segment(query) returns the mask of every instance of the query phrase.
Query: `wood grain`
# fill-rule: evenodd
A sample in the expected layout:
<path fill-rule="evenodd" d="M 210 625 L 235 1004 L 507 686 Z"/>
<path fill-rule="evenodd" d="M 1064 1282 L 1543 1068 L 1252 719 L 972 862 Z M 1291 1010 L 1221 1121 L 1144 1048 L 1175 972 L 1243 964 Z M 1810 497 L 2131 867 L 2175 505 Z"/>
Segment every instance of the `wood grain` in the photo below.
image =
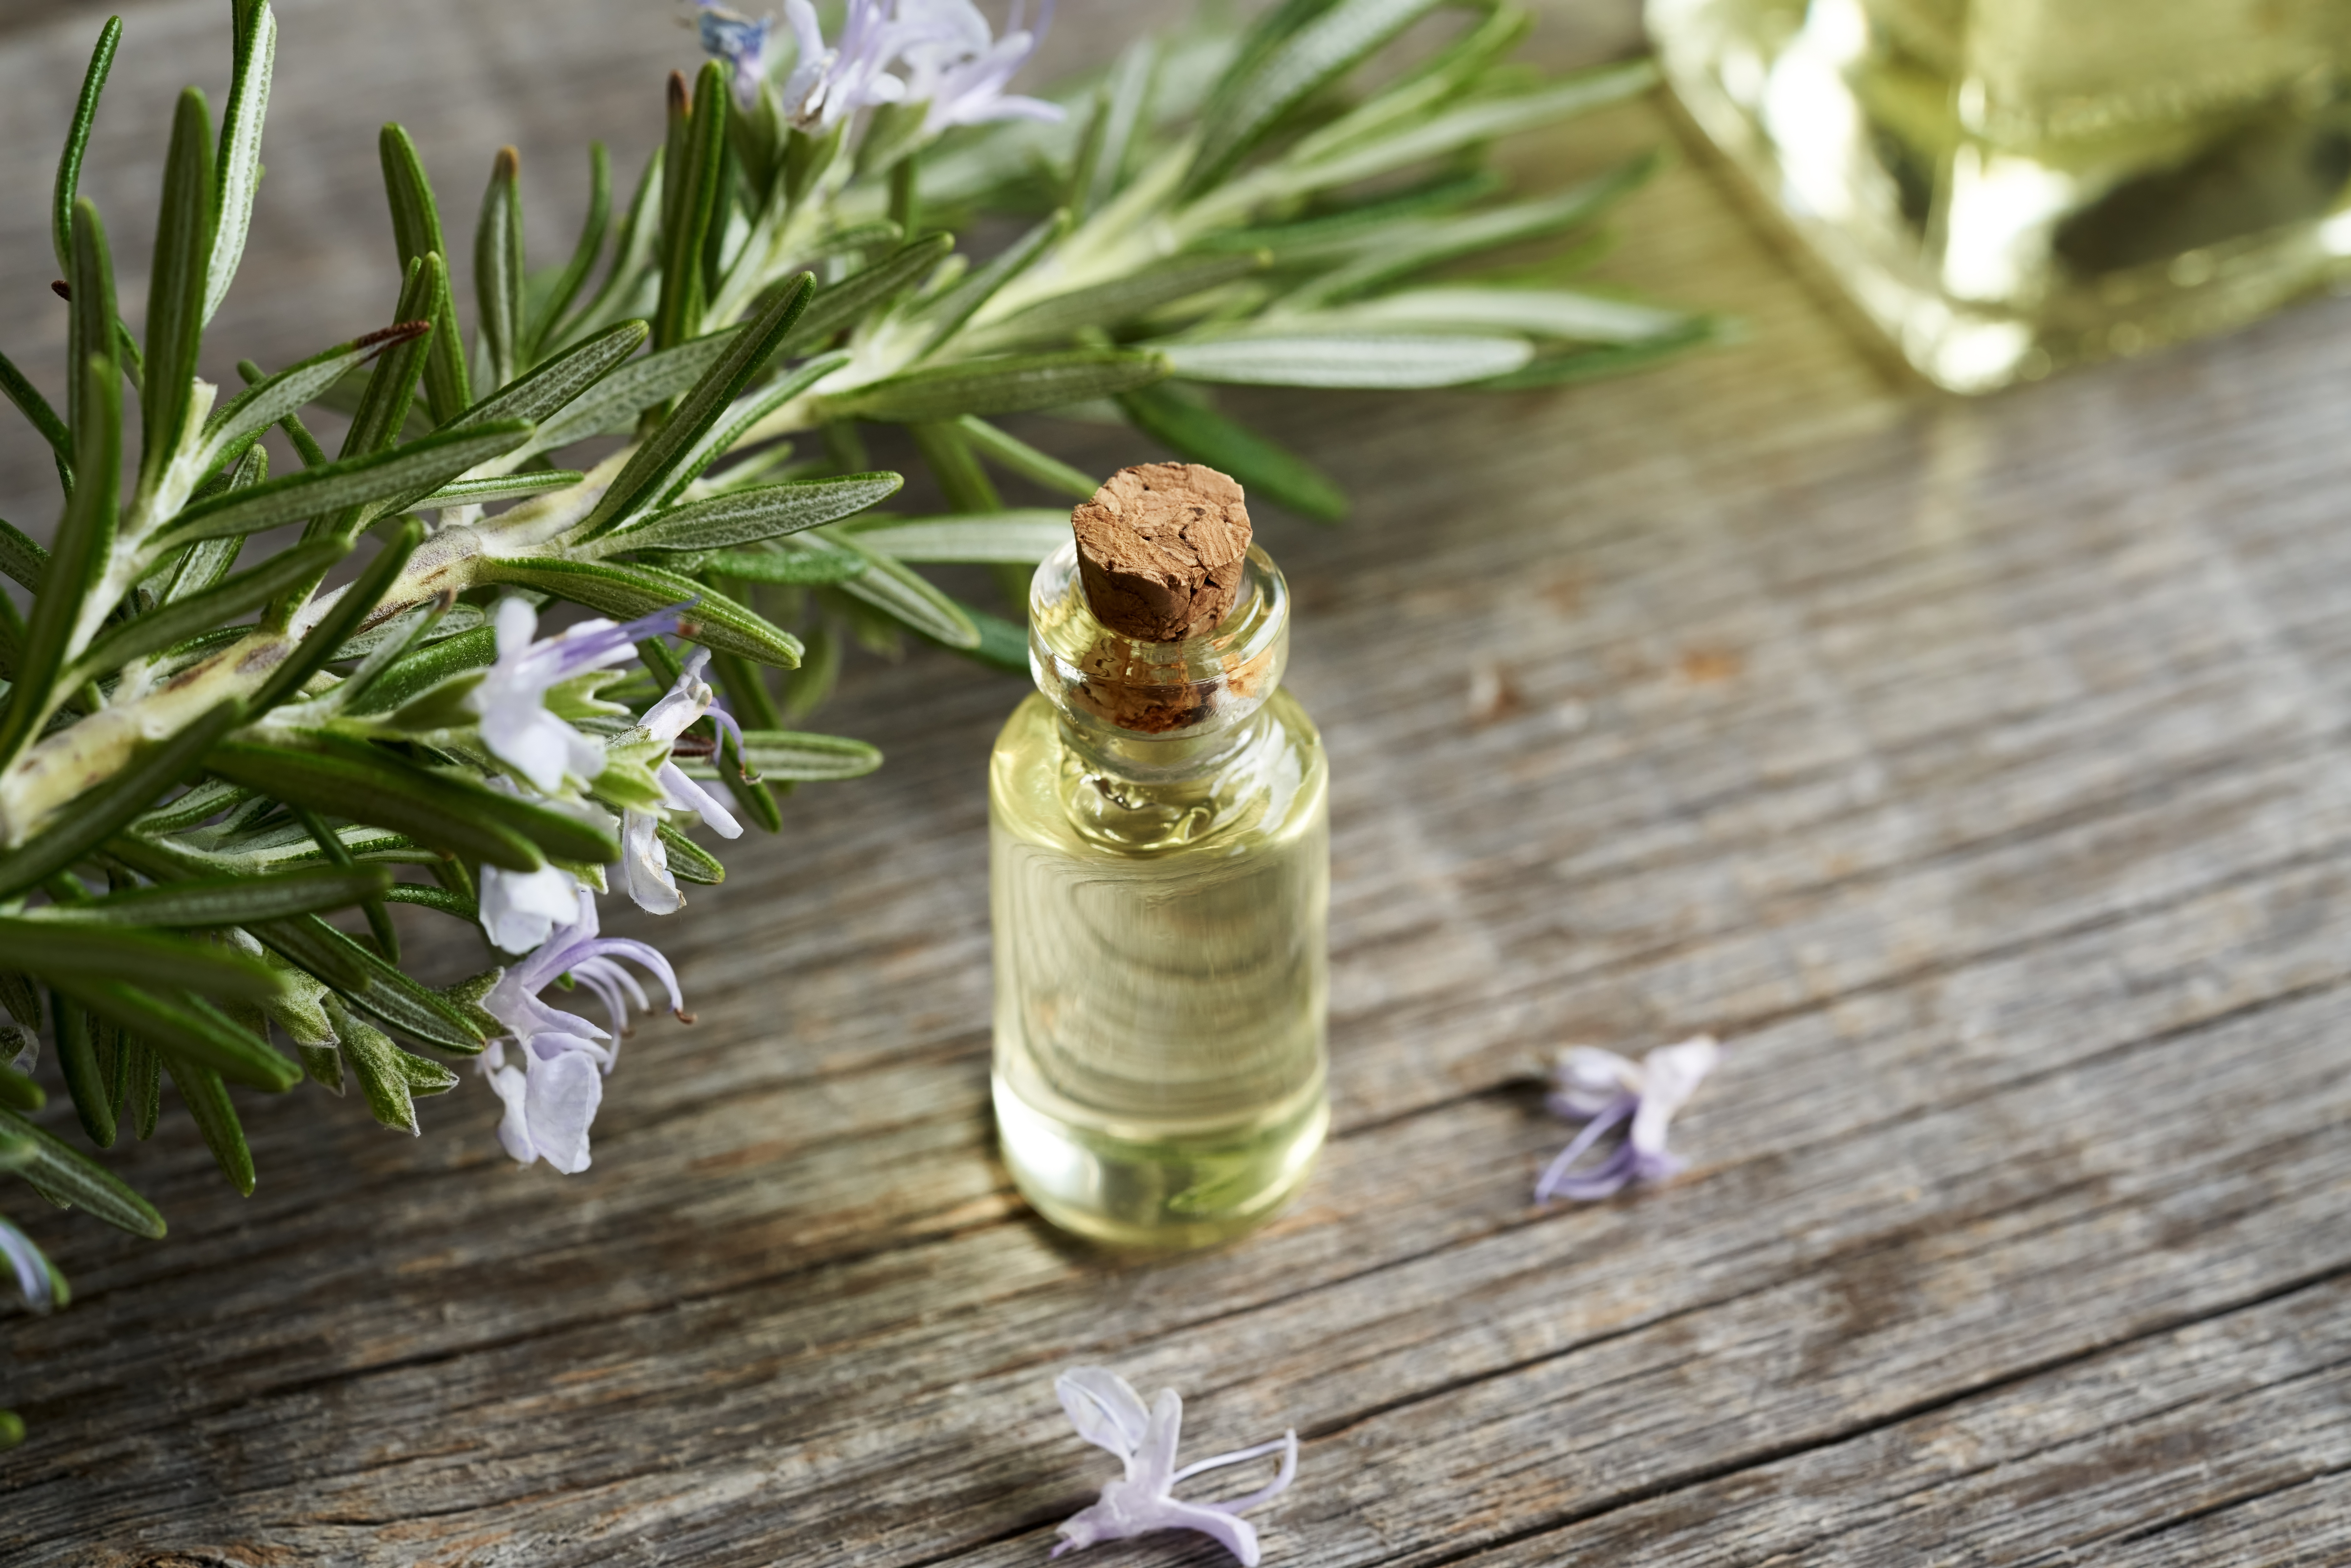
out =
<path fill-rule="evenodd" d="M 795 795 L 783 835 L 734 849 L 730 882 L 667 922 L 614 917 L 677 959 L 697 1025 L 650 1028 L 627 1046 L 582 1176 L 510 1167 L 480 1084 L 423 1106 L 431 1137 L 399 1139 L 347 1102 L 246 1099 L 261 1186 L 240 1203 L 181 1119 L 120 1163 L 173 1222 L 155 1247 L 21 1211 L 76 1281 L 70 1312 L 10 1322 L 5 1390 L 36 1437 L 0 1463 L 0 1559 L 12 1563 L 1032 1563 L 1105 1474 L 1052 1404 L 1052 1375 L 1084 1361 L 1184 1390 L 1199 1453 L 1297 1427 L 1307 1442 L 1297 1490 L 1259 1517 L 1270 1563 L 2329 1564 L 2351 1558 L 2351 538 L 2340 527 L 2349 304 L 2319 304 L 2234 338 L 1969 404 L 1895 380 L 1690 153 L 1628 213 L 1611 277 L 1740 314 L 1747 342 L 1635 381 L 1500 399 L 1239 400 L 1346 479 L 1360 510 L 1343 530 L 1260 520 L 1298 594 L 1292 681 L 1323 727 L 1333 759 L 1333 1143 L 1299 1207 L 1238 1248 L 1150 1263 L 1100 1259 L 1028 1218 L 988 1147 L 983 757 L 1020 686 L 939 656 L 859 666 L 824 723 L 885 749 L 880 776 Z M 239 351 L 287 358 L 375 298 L 374 119 L 417 127 L 437 174 L 518 140 L 534 172 L 627 120 L 683 43 L 653 6 L 378 7 L 295 0 L 262 205 L 299 187 L 323 203 L 216 335 Z M 1636 1050 L 1704 1028 L 1727 1040 L 1727 1062 L 1676 1129 L 1689 1174 L 1600 1207 L 1532 1207 L 1531 1178 L 1561 1140 L 1526 1075 L 1570 1040 Z M 9 145 L 54 122 L 79 16 L 0 39 Z M 186 66 L 141 36 L 207 39 L 211 6 L 135 7 L 114 99 L 134 120 Z M 1673 134 L 1656 105 L 1512 153 L 1548 179 Z M 1628 11 L 1554 7 L 1538 44 L 1555 61 L 1629 48 Z M 1099 472 L 1153 455 L 1098 427 L 1040 427 L 1057 450 Z M 1063 10 L 1065 60 L 1107 53 L 1134 10 Z M 1207 1545 L 1173 1537 L 1092 1550 L 1102 1563 L 1214 1563 Z M 45 281 L 46 233 L 6 228 L 7 277 Z M 0 493 L 38 494 L 40 455 L 8 434 Z M 480 957 L 419 920 L 419 962 L 454 975 Z M 11 288 L 0 321 L 10 351 L 55 328 Z"/>

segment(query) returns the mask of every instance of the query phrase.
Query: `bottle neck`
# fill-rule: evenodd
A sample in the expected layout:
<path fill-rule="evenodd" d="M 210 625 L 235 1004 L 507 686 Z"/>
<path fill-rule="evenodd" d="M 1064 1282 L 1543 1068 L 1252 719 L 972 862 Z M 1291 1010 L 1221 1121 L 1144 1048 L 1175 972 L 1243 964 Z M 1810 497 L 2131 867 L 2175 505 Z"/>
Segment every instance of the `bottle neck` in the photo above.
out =
<path fill-rule="evenodd" d="M 1065 710 L 1056 716 L 1062 745 L 1079 765 L 1089 770 L 1146 785 L 1174 784 L 1216 772 L 1246 749 L 1263 727 L 1263 708 L 1253 706 L 1244 716 L 1178 735 L 1160 736 L 1137 733 L 1099 724 L 1087 724 Z"/>

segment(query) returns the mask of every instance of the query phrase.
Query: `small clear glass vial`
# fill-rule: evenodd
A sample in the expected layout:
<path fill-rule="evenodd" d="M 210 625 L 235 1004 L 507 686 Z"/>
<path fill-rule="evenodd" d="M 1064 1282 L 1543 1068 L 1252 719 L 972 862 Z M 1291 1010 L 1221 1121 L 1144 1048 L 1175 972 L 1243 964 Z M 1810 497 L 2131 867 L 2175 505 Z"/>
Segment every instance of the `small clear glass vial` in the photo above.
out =
<path fill-rule="evenodd" d="M 1282 577 L 1261 549 L 1250 546 L 1233 604 L 1208 633 L 1165 643 L 1138 641 L 1105 627 L 1088 606 L 1074 545 L 1065 545 L 1036 570 L 1030 591 L 1030 664 L 1038 686 L 1003 727 L 990 761 L 991 876 L 996 990 L 993 1093 L 1005 1159 L 1026 1199 L 1051 1223 L 1113 1247 L 1182 1248 L 1223 1241 L 1270 1218 L 1304 1181 L 1326 1131 L 1328 770 L 1316 727 L 1280 683 L 1286 658 L 1290 604 Z"/>

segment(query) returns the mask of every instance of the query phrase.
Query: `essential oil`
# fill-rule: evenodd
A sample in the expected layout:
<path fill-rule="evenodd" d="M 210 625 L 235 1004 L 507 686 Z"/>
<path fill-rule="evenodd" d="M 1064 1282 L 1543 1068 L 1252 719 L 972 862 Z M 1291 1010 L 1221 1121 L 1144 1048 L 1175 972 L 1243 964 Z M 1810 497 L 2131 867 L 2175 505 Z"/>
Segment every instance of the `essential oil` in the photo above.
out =
<path fill-rule="evenodd" d="M 1088 593 L 1093 559 L 1074 541 L 1040 567 L 1031 588 L 1031 657 L 1039 685 L 1001 731 L 991 763 L 992 911 L 996 955 L 995 1098 L 1005 1157 L 1025 1197 L 1051 1222 L 1100 1241 L 1132 1247 L 1200 1246 L 1240 1233 L 1272 1215 L 1305 1178 L 1326 1130 L 1327 769 L 1316 728 L 1279 682 L 1287 647 L 1288 598 L 1279 572 L 1247 539 L 1244 513 L 1239 549 L 1203 569 L 1178 539 L 1169 573 L 1226 571 L 1205 611 L 1178 586 L 1172 601 L 1146 582 L 1145 605 L 1118 601 L 1125 570 Z M 1119 476 L 1148 475 L 1155 487 L 1138 500 L 1129 482 L 1129 512 L 1166 512 L 1221 480 L 1238 511 L 1238 487 L 1206 470 L 1156 464 Z M 1096 614 L 1098 602 L 1134 628 L 1174 637 L 1133 637 Z"/>

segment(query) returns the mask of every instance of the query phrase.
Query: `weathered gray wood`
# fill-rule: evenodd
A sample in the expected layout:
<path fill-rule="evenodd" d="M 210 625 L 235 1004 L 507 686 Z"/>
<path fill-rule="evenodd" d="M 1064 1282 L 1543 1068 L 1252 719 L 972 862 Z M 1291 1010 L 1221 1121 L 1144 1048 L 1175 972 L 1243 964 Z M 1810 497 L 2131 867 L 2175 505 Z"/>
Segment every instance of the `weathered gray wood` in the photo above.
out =
<path fill-rule="evenodd" d="M 2340 370 L 2351 308 L 2320 305 L 2234 339 L 1970 405 L 1899 384 L 1774 257 L 1702 168 L 1681 168 L 1633 208 L 1612 277 L 1743 314 L 1750 344 L 1633 382 L 1507 400 L 1263 400 L 1274 427 L 1349 477 L 1362 514 L 1343 531 L 1265 526 L 1300 598 L 1294 674 L 1334 757 L 1334 1143 L 1299 1208 L 1240 1248 L 1144 1265 L 1096 1259 L 1028 1219 L 987 1149 L 983 756 L 1019 686 L 939 656 L 859 668 L 824 722 L 885 748 L 882 775 L 794 796 L 783 836 L 732 851 L 733 880 L 669 922 L 614 919 L 675 956 L 700 1022 L 629 1043 L 583 1176 L 509 1168 L 479 1085 L 423 1106 L 432 1136 L 404 1141 L 317 1095 L 247 1102 L 262 1185 L 240 1204 L 181 1120 L 121 1163 L 173 1219 L 159 1247 L 29 1213 L 78 1286 L 70 1312 L 10 1325 L 0 1385 L 37 1436 L 0 1462 L 0 1558 L 12 1563 L 1034 1563 L 1106 1470 L 1051 1404 L 1052 1374 L 1084 1360 L 1184 1389 L 1198 1453 L 1298 1427 L 1308 1441 L 1297 1491 L 1259 1517 L 1272 1563 L 2329 1563 L 2351 1559 L 2351 619 Z M 653 8 L 414 8 L 413 34 L 363 6 L 292 4 L 263 209 L 301 180 L 330 201 L 305 255 L 374 262 L 373 120 L 395 113 L 417 129 L 455 205 L 457 171 L 518 139 L 534 177 L 642 100 L 680 43 Z M 1535 1209 L 1528 1186 L 1561 1138 L 1522 1074 L 1568 1040 L 1636 1049 L 1706 1028 L 1731 1054 L 1676 1132 L 1696 1166 L 1676 1185 L 1593 1207 Z M 219 340 L 282 333 L 288 356 L 375 290 L 310 276 L 299 254 Z M 10 140 L 57 102 L 48 30 L 0 43 Z M 1554 176 L 1667 133 L 1649 108 L 1520 154 Z M 1627 47 L 1618 6 L 1546 17 L 1554 59 Z M 1064 59 L 1104 52 L 1122 13 L 1063 11 Z M 1173 1538 L 1093 1551 L 1087 1561 L 1212 1563 L 1214 1550 Z M 1061 428 L 1055 446 L 1101 470 L 1136 455 L 1114 432 Z M 210 6 L 133 10 L 141 27 L 209 40 Z M 126 49 L 118 89 L 177 80 L 184 61 Z M 454 975 L 479 958 L 420 920 L 419 961 Z M 9 277 L 38 277 L 46 234 L 8 227 Z M 371 38 L 377 74 L 295 85 Z M 0 312 L 12 352 L 38 324 Z"/>

